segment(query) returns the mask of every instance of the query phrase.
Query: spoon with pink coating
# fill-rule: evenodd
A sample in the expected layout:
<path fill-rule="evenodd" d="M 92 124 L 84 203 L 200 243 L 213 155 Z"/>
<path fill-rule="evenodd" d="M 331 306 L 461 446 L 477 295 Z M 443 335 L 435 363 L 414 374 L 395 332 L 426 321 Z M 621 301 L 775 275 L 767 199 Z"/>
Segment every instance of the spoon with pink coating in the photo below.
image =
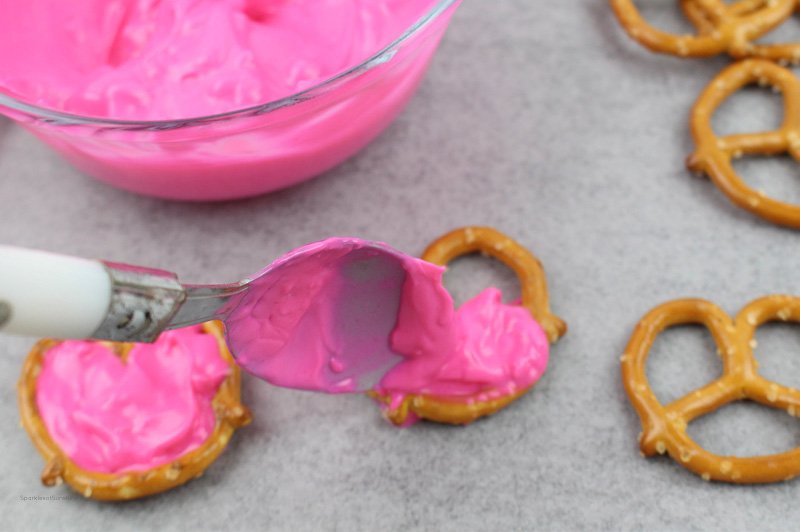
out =
<path fill-rule="evenodd" d="M 405 357 L 391 347 L 400 319 L 435 347 L 436 342 L 448 340 L 450 324 L 436 321 L 442 310 L 453 304 L 440 282 L 442 268 L 402 253 L 382 243 L 350 238 L 333 238 L 303 246 L 287 254 L 253 276 L 236 283 L 216 285 L 188 285 L 180 283 L 174 273 L 158 270 L 0 245 L 0 333 L 120 341 L 153 342 L 163 330 L 178 328 L 215 319 L 224 322 L 228 344 L 238 363 L 252 374 L 279 386 L 335 393 L 361 392 L 369 389 Z"/>

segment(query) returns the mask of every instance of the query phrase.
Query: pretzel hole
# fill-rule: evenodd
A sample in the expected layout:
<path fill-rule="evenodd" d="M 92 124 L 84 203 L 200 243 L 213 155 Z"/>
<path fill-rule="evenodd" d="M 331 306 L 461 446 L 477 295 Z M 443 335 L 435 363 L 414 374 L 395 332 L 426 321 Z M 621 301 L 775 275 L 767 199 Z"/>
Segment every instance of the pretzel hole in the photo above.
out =
<path fill-rule="evenodd" d="M 781 94 L 772 92 L 770 85 L 762 87 L 754 84 L 742 88 L 728 97 L 713 114 L 711 121 L 712 128 L 717 136 L 723 136 L 742 133 L 753 133 L 780 129 L 783 119 L 783 102 Z"/>
<path fill-rule="evenodd" d="M 752 188 L 771 198 L 789 203 L 800 204 L 800 166 L 790 155 L 780 155 L 778 156 L 747 156 L 733 162 L 734 169 L 746 184 Z"/>
<path fill-rule="evenodd" d="M 780 44 L 797 43 L 800 32 L 800 17 L 795 13 L 776 28 L 759 38 L 754 42 L 758 44 Z"/>
<path fill-rule="evenodd" d="M 736 456 L 745 457 L 779 453 L 793 449 L 800 444 L 800 423 L 783 410 L 774 409 L 749 401 L 738 401 L 727 405 L 714 412 L 696 419 L 690 423 L 687 430 L 690 437 L 701 446 L 713 453 L 724 456 Z"/>
<path fill-rule="evenodd" d="M 716 353 L 717 348 L 709 331 L 704 327 L 697 325 L 687 325 L 667 329 L 657 336 L 648 356 L 646 371 L 652 389 L 659 401 L 665 405 L 713 381 L 722 374 L 722 361 Z"/>
<path fill-rule="evenodd" d="M 508 304 L 518 301 L 521 297 L 519 282 L 515 273 L 503 263 L 493 258 L 475 253 L 456 258 L 448 264 L 444 277 L 444 285 L 450 293 L 457 307 L 478 294 L 488 287 L 493 286 L 499 288 L 503 295 L 503 302 Z"/>
<path fill-rule="evenodd" d="M 679 2 L 672 0 L 635 0 L 634 3 L 644 20 L 653 27 L 665 32 L 677 35 L 686 35 L 695 34 L 698 32 L 691 23 L 687 20 L 679 6 Z"/>
<path fill-rule="evenodd" d="M 800 324 L 794 323 L 782 323 L 770 322 L 758 328 L 755 336 L 757 343 L 754 354 L 759 366 L 759 373 L 767 379 L 789 387 L 800 388 Z"/>

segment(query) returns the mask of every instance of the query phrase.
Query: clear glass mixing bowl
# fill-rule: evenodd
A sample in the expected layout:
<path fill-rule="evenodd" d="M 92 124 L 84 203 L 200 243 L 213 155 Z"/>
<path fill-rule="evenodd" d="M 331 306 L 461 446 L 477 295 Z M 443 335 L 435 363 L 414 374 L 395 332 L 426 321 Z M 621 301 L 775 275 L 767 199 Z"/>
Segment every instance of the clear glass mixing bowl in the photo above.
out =
<path fill-rule="evenodd" d="M 441 0 L 393 42 L 361 63 L 309 89 L 279 100 L 223 114 L 178 120 L 137 122 L 85 117 L 51 110 L 26 103 L 9 95 L 0 93 L 0 111 L 27 129 L 84 173 L 117 187 L 142 194 L 178 200 L 222 200 L 252 196 L 287 187 L 320 174 L 349 158 L 376 137 L 399 113 L 417 88 L 460 0 Z"/>

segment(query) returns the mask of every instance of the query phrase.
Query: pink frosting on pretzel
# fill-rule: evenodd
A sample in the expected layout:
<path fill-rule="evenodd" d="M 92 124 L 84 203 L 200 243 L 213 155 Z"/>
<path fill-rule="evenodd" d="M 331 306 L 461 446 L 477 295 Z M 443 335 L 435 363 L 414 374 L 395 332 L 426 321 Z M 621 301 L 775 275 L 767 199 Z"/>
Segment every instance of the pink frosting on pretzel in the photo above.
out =
<path fill-rule="evenodd" d="M 126 363 L 102 343 L 90 341 L 64 341 L 45 352 L 41 373 L 36 380 L 36 402 L 39 413 L 54 441 L 78 466 L 93 472 L 111 473 L 146 470 L 172 461 L 201 445 L 214 430 L 215 416 L 211 401 L 230 370 L 227 362 L 222 359 L 216 338 L 195 326 L 163 333 L 155 344 L 138 344 L 130 351 Z"/>
<path fill-rule="evenodd" d="M 392 345 L 408 358 L 387 373 L 375 390 L 382 395 L 388 395 L 392 398 L 388 408 L 397 408 L 406 395 L 428 395 L 466 403 L 483 402 L 516 393 L 533 385 L 545 373 L 549 355 L 549 344 L 545 333 L 527 309 L 517 305 L 508 305 L 501 302 L 502 293 L 497 288 L 488 288 L 455 311 L 451 305 L 409 307 L 405 312 L 401 311 L 397 327 L 392 335 Z M 414 286 L 406 284 L 407 297 L 413 298 Z M 413 415 L 409 415 L 407 424 L 417 420 Z M 434 335 L 428 334 L 433 330 L 438 332 Z"/>

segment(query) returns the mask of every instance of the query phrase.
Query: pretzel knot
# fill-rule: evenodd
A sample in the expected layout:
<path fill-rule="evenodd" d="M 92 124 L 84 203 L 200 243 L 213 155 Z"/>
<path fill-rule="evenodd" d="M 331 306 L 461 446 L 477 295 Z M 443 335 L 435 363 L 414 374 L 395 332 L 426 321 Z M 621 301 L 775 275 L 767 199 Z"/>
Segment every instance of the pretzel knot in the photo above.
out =
<path fill-rule="evenodd" d="M 800 81 L 788 70 L 764 60 L 746 60 L 734 64 L 722 71 L 701 94 L 692 109 L 690 121 L 691 132 L 696 145 L 696 152 L 687 159 L 687 165 L 691 170 L 707 174 L 718 188 L 736 205 L 774 223 L 800 229 L 800 206 L 787 203 L 767 197 L 763 192 L 749 187 L 734 170 L 732 160 L 745 155 L 772 155 L 788 153 L 796 160 L 800 159 Z M 717 137 L 712 128 L 711 121 L 714 112 L 729 96 L 745 86 L 754 83 L 764 86 L 769 85 L 777 92 L 783 93 L 784 105 L 784 118 L 780 128 L 773 131 Z"/>
<path fill-rule="evenodd" d="M 770 381 L 759 375 L 753 352 L 755 330 L 763 323 L 776 320 L 800 322 L 800 298 L 774 294 L 749 303 L 733 320 L 717 306 L 705 300 L 689 299 L 668 302 L 650 311 L 637 326 L 622 357 L 622 378 L 628 397 L 639 415 L 643 428 L 640 438 L 640 450 L 647 456 L 668 453 L 677 462 L 705 479 L 737 483 L 766 483 L 791 479 L 800 473 L 800 448 L 778 454 L 749 457 L 720 456 L 703 449 L 686 434 L 687 424 L 696 418 L 737 400 L 748 399 L 769 407 L 783 409 L 793 416 L 800 414 L 800 391 Z M 683 324 L 702 324 L 710 331 L 723 362 L 723 372 L 721 377 L 665 406 L 657 400 L 646 377 L 646 360 L 655 338 L 666 328 Z"/>
<path fill-rule="evenodd" d="M 736 58 L 758 57 L 785 62 L 800 62 L 800 43 L 755 45 L 755 40 L 772 30 L 789 18 L 798 6 L 798 0 L 741 0 L 727 5 L 723 0 L 678 0 L 685 16 L 698 32 L 693 35 L 678 35 L 659 30 L 646 22 L 631 0 L 610 0 L 613 9 L 622 26 L 630 36 L 644 46 L 655 52 L 687 57 L 709 57 L 725 52 Z"/>
<path fill-rule="evenodd" d="M 488 227 L 464 227 L 453 231 L 439 238 L 428 246 L 421 258 L 426 261 L 441 266 L 445 266 L 454 259 L 460 256 L 477 252 L 490 256 L 502 262 L 514 271 L 520 281 L 522 306 L 528 309 L 547 335 L 549 342 L 554 343 L 567 331 L 565 322 L 551 313 L 549 305 L 546 277 L 541 263 L 532 253 L 510 238 L 496 230 Z"/>

